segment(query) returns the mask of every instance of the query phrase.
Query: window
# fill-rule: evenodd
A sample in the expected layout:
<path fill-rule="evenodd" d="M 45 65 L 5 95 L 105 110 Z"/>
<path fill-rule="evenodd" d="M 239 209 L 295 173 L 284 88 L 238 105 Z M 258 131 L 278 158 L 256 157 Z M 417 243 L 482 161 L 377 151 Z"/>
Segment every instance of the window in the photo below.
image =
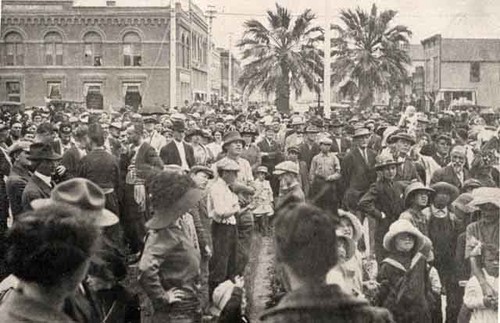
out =
<path fill-rule="evenodd" d="M 438 63 L 439 65 L 438 58 L 439 57 L 434 57 L 433 60 L 433 76 L 434 82 L 436 85 L 439 81 L 439 68 Z"/>
<path fill-rule="evenodd" d="M 62 38 L 60 34 L 56 32 L 50 32 L 46 34 L 44 39 L 45 51 L 45 65 L 63 65 L 63 47 Z"/>
<path fill-rule="evenodd" d="M 138 34 L 134 32 L 130 32 L 125 34 L 123 38 L 123 50 L 124 66 L 141 66 L 142 62 L 141 51 L 142 51 L 141 44 L 141 40 Z"/>
<path fill-rule="evenodd" d="M 142 97 L 140 91 L 140 84 L 136 83 L 124 83 L 123 85 L 125 105 L 126 106 L 132 107 L 134 111 L 137 111 L 140 106 L 141 106 L 142 102 Z"/>
<path fill-rule="evenodd" d="M 50 99 L 62 99 L 61 88 L 61 82 L 47 82 L 47 93 L 48 93 L 47 97 Z"/>
<path fill-rule="evenodd" d="M 85 34 L 83 41 L 84 41 L 84 59 L 85 65 L 90 66 L 102 66 L 102 38 L 98 33 L 94 32 L 89 32 Z"/>
<path fill-rule="evenodd" d="M 22 38 L 20 34 L 16 32 L 9 32 L 5 37 L 5 44 L 6 48 L 5 57 L 5 62 L 7 66 L 24 65 L 24 46 Z"/>
<path fill-rule="evenodd" d="M 87 109 L 91 109 L 102 110 L 103 108 L 103 96 L 101 92 L 102 87 L 102 83 L 86 83 L 85 86 L 85 96 Z"/>
<path fill-rule="evenodd" d="M 6 87 L 7 99 L 8 101 L 21 102 L 21 97 L 20 82 L 14 81 L 12 82 L 6 82 Z"/>
<path fill-rule="evenodd" d="M 480 82 L 480 62 L 471 62 L 470 67 L 470 82 Z"/>

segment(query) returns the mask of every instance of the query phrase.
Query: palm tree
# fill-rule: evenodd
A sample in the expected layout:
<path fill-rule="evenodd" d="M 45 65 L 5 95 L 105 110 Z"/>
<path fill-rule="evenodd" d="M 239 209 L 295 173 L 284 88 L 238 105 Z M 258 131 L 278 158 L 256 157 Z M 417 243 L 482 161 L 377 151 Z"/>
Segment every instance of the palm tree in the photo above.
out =
<path fill-rule="evenodd" d="M 311 91 L 320 91 L 320 84 L 316 81 L 323 71 L 322 51 L 318 49 L 317 43 L 323 41 L 323 31 L 321 27 L 312 25 L 315 16 L 310 9 L 306 10 L 292 22 L 292 15 L 287 9 L 276 4 L 276 12 L 267 11 L 268 29 L 259 21 L 253 19 L 245 22 L 245 30 L 242 40 L 236 45 L 242 50 L 243 70 L 238 82 L 246 94 L 250 94 L 257 90 L 261 90 L 267 95 L 275 93 L 277 107 L 279 111 L 287 113 L 290 109 L 290 93 L 293 88 L 297 97 L 301 95 L 304 84 Z"/>
<path fill-rule="evenodd" d="M 359 8 L 355 10 L 341 10 L 340 16 L 343 26 L 336 24 L 331 27 L 337 32 L 338 36 L 332 40 L 332 53 L 334 60 L 332 67 L 332 83 L 340 85 L 340 93 L 352 93 L 353 88 L 357 90 L 360 108 L 372 105 L 374 98 L 375 90 L 394 90 L 394 87 L 400 87 L 409 79 L 406 67 L 411 61 L 403 47 L 409 43 L 411 32 L 406 26 L 398 25 L 391 27 L 391 22 L 398 12 L 391 10 L 383 11 L 379 13 L 374 3 L 370 13 L 366 12 Z"/>

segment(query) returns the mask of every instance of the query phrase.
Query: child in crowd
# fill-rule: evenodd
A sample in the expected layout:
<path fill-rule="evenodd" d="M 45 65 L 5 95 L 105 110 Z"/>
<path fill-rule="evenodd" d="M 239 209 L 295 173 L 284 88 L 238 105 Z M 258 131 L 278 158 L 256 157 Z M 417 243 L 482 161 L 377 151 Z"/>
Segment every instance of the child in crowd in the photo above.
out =
<path fill-rule="evenodd" d="M 326 274 L 326 283 L 329 285 L 338 285 L 344 293 L 357 297 L 363 297 L 362 292 L 361 277 L 357 276 L 355 271 L 345 265 L 350 261 L 351 261 L 355 253 L 356 249 L 354 241 L 352 239 L 345 236 L 339 235 L 337 237 L 337 241 L 338 263 Z"/>
<path fill-rule="evenodd" d="M 396 322 L 400 322 L 427 323 L 432 321 L 431 314 L 430 298 L 431 288 L 426 258 L 419 252 L 424 244 L 425 240 L 425 236 L 407 220 L 397 220 L 390 227 L 388 233 L 384 236 L 383 246 L 389 252 L 389 256 L 383 260 L 379 270 L 377 279 L 380 284 L 378 299 L 379 305 L 386 308 L 391 311 Z"/>
<path fill-rule="evenodd" d="M 211 313 L 218 319 L 214 322 L 223 323 L 238 323 L 249 322 L 247 318 L 242 313 L 243 288 L 244 280 L 242 276 L 236 276 L 234 279 L 234 284 L 231 280 L 227 280 L 216 287 L 213 293 L 213 305 L 211 308 Z"/>
<path fill-rule="evenodd" d="M 253 212 L 257 229 L 262 235 L 267 235 L 269 227 L 269 218 L 274 214 L 273 207 L 273 193 L 269 182 L 265 178 L 268 174 L 268 170 L 266 166 L 259 166 L 256 171 L 256 178 L 252 184 L 255 190 L 254 198 L 253 202 L 255 206 Z"/>
<path fill-rule="evenodd" d="M 408 221 L 425 236 L 429 236 L 429 226 L 428 219 L 422 212 L 428 205 L 430 196 L 434 193 L 434 190 L 426 186 L 420 182 L 413 182 L 407 186 L 404 193 L 404 204 L 407 209 L 400 215 L 399 219 Z"/>
<path fill-rule="evenodd" d="M 461 297 L 458 284 L 457 267 L 455 260 L 455 254 L 458 235 L 458 225 L 456 216 L 450 209 L 450 204 L 459 196 L 459 189 L 454 185 L 444 182 L 438 182 L 430 186 L 436 192 L 431 200 L 431 205 L 422 211 L 428 220 L 429 236 L 432 242 L 434 249 L 434 265 L 440 276 L 446 292 L 446 322 L 456 322 L 461 303 L 460 299 Z"/>
<path fill-rule="evenodd" d="M 484 265 L 482 270 L 487 284 L 496 291 L 496 294 L 489 296 L 485 296 L 478 280 L 476 276 L 474 276 L 468 281 L 465 289 L 464 304 L 467 308 L 473 311 L 470 319 L 470 323 L 494 323 L 498 322 L 498 292 L 499 258 L 498 248 L 490 245 L 478 245 L 477 249 L 481 249 L 480 253 L 485 260 Z"/>

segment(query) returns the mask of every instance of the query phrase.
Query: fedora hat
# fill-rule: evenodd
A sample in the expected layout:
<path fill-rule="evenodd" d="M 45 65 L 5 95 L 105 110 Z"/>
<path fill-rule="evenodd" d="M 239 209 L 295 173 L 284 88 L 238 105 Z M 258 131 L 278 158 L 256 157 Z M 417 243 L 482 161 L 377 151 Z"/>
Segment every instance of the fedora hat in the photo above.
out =
<path fill-rule="evenodd" d="M 383 239 L 383 248 L 389 251 L 393 251 L 393 241 L 395 237 L 399 234 L 404 233 L 409 233 L 415 237 L 416 250 L 420 250 L 425 242 L 424 236 L 416 227 L 412 225 L 412 223 L 407 220 L 401 219 L 402 220 L 397 220 L 390 225 L 389 230 L 385 235 Z"/>
<path fill-rule="evenodd" d="M 320 131 L 320 129 L 315 125 L 311 125 L 313 124 L 309 125 L 305 128 L 303 132 L 306 133 L 319 133 Z"/>
<path fill-rule="evenodd" d="M 404 194 L 404 202 L 407 206 L 409 197 L 414 193 L 418 191 L 424 191 L 428 193 L 432 193 L 436 192 L 432 189 L 426 186 L 422 183 L 418 181 L 417 181 L 410 183 L 406 188 Z"/>
<path fill-rule="evenodd" d="M 177 120 L 172 122 L 172 131 L 181 132 L 185 132 L 186 129 L 185 124 L 182 120 Z"/>
<path fill-rule="evenodd" d="M 150 220 L 145 224 L 148 229 L 158 230 L 167 227 L 174 222 L 180 217 L 191 209 L 196 206 L 199 201 L 203 198 L 203 190 L 196 188 L 191 188 L 166 210 L 160 213 L 159 212 L 155 212 Z"/>
<path fill-rule="evenodd" d="M 60 155 L 55 153 L 51 145 L 43 143 L 34 143 L 30 145 L 29 150 L 29 154 L 28 159 L 31 160 L 59 160 L 63 157 Z"/>
<path fill-rule="evenodd" d="M 203 136 L 203 134 L 202 130 L 198 128 L 193 128 L 195 129 L 191 129 L 185 134 L 185 138 L 187 139 L 191 138 L 191 137 L 196 135 L 197 136 Z"/>
<path fill-rule="evenodd" d="M 297 175 L 299 174 L 299 168 L 297 164 L 291 161 L 285 161 L 276 165 L 273 174 L 276 175 L 280 175 L 288 172 Z"/>
<path fill-rule="evenodd" d="M 385 167 L 393 165 L 400 165 L 401 163 L 402 162 L 395 161 L 392 155 L 390 154 L 381 154 L 376 157 L 376 162 L 375 166 L 374 166 L 376 170 L 379 170 Z"/>
<path fill-rule="evenodd" d="M 49 199 L 38 199 L 31 202 L 32 209 L 37 209 L 51 204 L 52 203 L 62 203 L 71 205 L 81 210 L 86 214 L 95 219 L 97 225 L 101 227 L 107 227 L 118 223 L 119 219 L 114 213 L 105 208 L 105 195 L 103 191 L 100 187 L 89 180 L 82 178 L 74 178 L 58 184 L 52 191 Z"/>
<path fill-rule="evenodd" d="M 238 131 L 230 131 L 224 135 L 222 148 L 224 149 L 224 147 L 234 142 L 241 142 L 243 146 L 245 143 L 245 142 Z"/>
<path fill-rule="evenodd" d="M 455 186 L 446 182 L 438 182 L 431 185 L 430 188 L 434 190 L 436 194 L 442 192 L 450 196 L 450 201 L 454 201 L 459 195 L 460 193 L 459 189 Z"/>
<path fill-rule="evenodd" d="M 369 129 L 362 127 L 361 127 L 354 130 L 354 133 L 352 137 L 355 138 L 366 136 L 370 136 L 371 135 L 371 131 L 370 133 Z"/>

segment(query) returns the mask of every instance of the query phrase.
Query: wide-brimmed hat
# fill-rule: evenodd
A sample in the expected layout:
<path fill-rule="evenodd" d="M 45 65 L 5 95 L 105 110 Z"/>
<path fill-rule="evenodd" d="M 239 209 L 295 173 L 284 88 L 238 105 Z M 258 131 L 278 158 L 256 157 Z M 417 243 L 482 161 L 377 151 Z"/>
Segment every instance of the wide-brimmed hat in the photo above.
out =
<path fill-rule="evenodd" d="M 273 173 L 275 175 L 280 175 L 288 172 L 297 175 L 299 174 L 299 168 L 297 164 L 291 161 L 285 161 L 276 165 L 274 170 Z"/>
<path fill-rule="evenodd" d="M 222 147 L 224 150 L 224 147 L 234 142 L 241 142 L 243 146 L 245 143 L 245 142 L 238 131 L 230 131 L 225 134 L 223 138 L 223 143 Z"/>
<path fill-rule="evenodd" d="M 106 201 L 104 191 L 97 185 L 89 180 L 82 178 L 73 178 L 56 185 L 51 192 L 50 198 L 44 199 L 37 199 L 32 201 L 31 205 L 34 210 L 51 204 L 52 203 L 62 203 L 71 205 L 81 210 L 95 220 L 97 225 L 101 227 L 107 227 L 118 223 L 119 219 L 114 213 L 105 208 L 105 203 Z"/>
<path fill-rule="evenodd" d="M 462 212 L 466 213 L 470 213 L 475 212 L 476 208 L 469 205 L 469 204 L 474 198 L 471 193 L 461 193 L 451 204 L 455 211 L 455 213 L 457 209 Z"/>
<path fill-rule="evenodd" d="M 346 261 L 350 259 L 354 256 L 356 250 L 356 246 L 354 240 L 346 236 L 340 235 L 338 235 L 337 238 L 338 243 L 337 244 L 342 241 L 345 244 L 346 248 Z"/>
<path fill-rule="evenodd" d="M 63 157 L 60 155 L 55 153 L 51 145 L 43 143 L 34 143 L 30 145 L 29 150 L 29 154 L 28 159 L 31 160 L 59 160 Z"/>
<path fill-rule="evenodd" d="M 258 166 L 256 172 L 257 173 L 263 173 L 268 174 L 268 168 L 265 166 Z"/>
<path fill-rule="evenodd" d="M 430 193 L 434 193 L 434 190 L 424 185 L 423 183 L 417 181 L 409 184 L 406 188 L 404 194 L 404 201 L 405 205 L 407 205 L 409 197 L 413 195 L 415 192 L 420 191 L 424 191 Z"/>
<path fill-rule="evenodd" d="M 190 172 L 192 174 L 196 174 L 200 172 L 206 173 L 210 180 L 214 178 L 214 171 L 210 168 L 206 166 L 201 165 L 198 165 L 191 167 Z"/>
<path fill-rule="evenodd" d="M 467 205 L 474 207 L 478 207 L 485 204 L 492 204 L 499 208 L 500 208 L 500 188 L 492 187 L 481 187 L 472 191 L 473 200 Z"/>
<path fill-rule="evenodd" d="M 162 213 L 156 212 L 154 213 L 152 218 L 145 224 L 148 229 L 158 230 L 167 227 L 174 222 L 180 217 L 187 212 L 196 206 L 199 201 L 203 198 L 203 190 L 196 188 L 190 188 L 187 192 L 174 202 L 168 209 L 161 212 Z"/>
<path fill-rule="evenodd" d="M 446 182 L 438 182 L 431 185 L 430 188 L 434 190 L 436 194 L 441 192 L 446 194 L 450 196 L 450 201 L 454 201 L 458 196 L 460 193 L 459 189 L 455 186 Z"/>
<path fill-rule="evenodd" d="M 403 233 L 408 233 L 416 237 L 416 241 L 415 242 L 416 246 L 416 250 L 420 250 L 425 242 L 424 236 L 416 227 L 412 225 L 412 223 L 407 220 L 401 219 L 396 221 L 390 225 L 389 230 L 385 235 L 383 239 L 383 248 L 389 251 L 393 251 L 394 246 L 393 244 L 393 240 L 398 234 Z"/>
<path fill-rule="evenodd" d="M 193 128 L 195 129 L 191 129 L 185 134 L 185 138 L 189 140 L 192 136 L 203 136 L 203 134 L 202 130 L 198 128 Z"/>
<path fill-rule="evenodd" d="M 240 170 L 240 166 L 239 165 L 236 161 L 229 158 L 224 158 L 219 161 L 216 164 L 218 170 L 231 171 L 238 171 Z"/>
<path fill-rule="evenodd" d="M 362 137 L 366 136 L 370 136 L 371 134 L 370 130 L 364 127 L 360 127 L 354 130 L 354 134 L 351 136 L 354 138 Z"/>
<path fill-rule="evenodd" d="M 358 218 L 353 214 L 350 212 L 339 209 L 338 212 L 338 216 L 341 218 L 345 218 L 349 220 L 350 221 L 353 228 L 353 238 L 352 238 L 355 242 L 359 241 L 363 233 L 362 229 L 362 225 Z"/>
<path fill-rule="evenodd" d="M 390 154 L 381 154 L 377 156 L 376 159 L 375 169 L 378 170 L 388 166 L 395 165 L 399 165 L 402 163 L 393 159 L 395 158 Z"/>
<path fill-rule="evenodd" d="M 405 132 L 398 132 L 389 137 L 387 141 L 389 143 L 393 143 L 397 141 L 398 140 L 404 140 L 411 143 L 412 145 L 416 143 L 416 140 L 414 136 Z"/>
<path fill-rule="evenodd" d="M 319 133 L 320 131 L 320 129 L 315 125 L 311 125 L 313 124 L 309 125 L 305 128 L 303 132 L 306 133 Z"/>

